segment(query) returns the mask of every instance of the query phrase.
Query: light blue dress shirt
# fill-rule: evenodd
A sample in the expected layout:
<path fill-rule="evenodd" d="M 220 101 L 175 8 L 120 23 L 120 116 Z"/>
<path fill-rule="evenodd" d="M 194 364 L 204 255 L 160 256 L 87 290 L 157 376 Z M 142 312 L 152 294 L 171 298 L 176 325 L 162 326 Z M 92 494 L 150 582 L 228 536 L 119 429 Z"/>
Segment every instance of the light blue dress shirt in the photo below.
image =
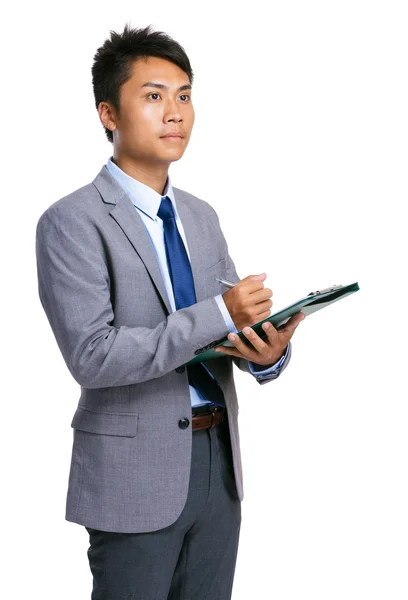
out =
<path fill-rule="evenodd" d="M 131 200 L 145 225 L 156 254 L 168 296 L 173 312 L 176 310 L 173 289 L 168 269 L 164 240 L 163 222 L 157 214 L 163 197 L 168 196 L 172 203 L 175 213 L 177 226 L 184 243 L 189 259 L 190 255 L 182 223 L 179 217 L 169 174 L 165 191 L 162 196 L 150 187 L 128 175 L 115 164 L 110 157 L 106 165 L 109 172 L 123 189 Z M 266 369 L 249 361 L 249 368 L 252 374 L 264 378 L 271 378 L 271 375 L 276 375 L 287 355 L 289 350 L 289 345 L 285 353 L 278 362 Z M 214 297 L 224 318 L 226 325 L 231 333 L 238 333 L 236 329 L 221 294 Z M 196 387 L 190 385 L 191 406 L 196 406 L 210 403 Z M 207 369 L 210 375 L 214 378 L 211 372 Z"/>

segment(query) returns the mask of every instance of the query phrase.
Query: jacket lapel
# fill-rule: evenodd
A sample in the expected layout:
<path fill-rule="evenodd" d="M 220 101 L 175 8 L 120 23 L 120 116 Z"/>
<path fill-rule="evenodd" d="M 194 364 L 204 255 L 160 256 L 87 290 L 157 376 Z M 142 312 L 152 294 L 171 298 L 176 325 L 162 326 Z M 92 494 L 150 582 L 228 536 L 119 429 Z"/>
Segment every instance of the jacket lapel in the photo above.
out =
<path fill-rule="evenodd" d="M 121 228 L 148 270 L 156 288 L 170 314 L 172 310 L 156 254 L 145 226 L 141 218 L 130 199 L 123 189 L 109 173 L 105 165 L 92 182 L 98 190 L 104 202 L 113 205 L 110 214 Z M 184 199 L 181 191 L 173 187 L 177 208 L 186 236 L 195 287 L 197 303 L 205 298 L 205 283 L 203 275 L 205 258 L 205 249 L 202 237 L 199 232 L 197 207 Z"/>

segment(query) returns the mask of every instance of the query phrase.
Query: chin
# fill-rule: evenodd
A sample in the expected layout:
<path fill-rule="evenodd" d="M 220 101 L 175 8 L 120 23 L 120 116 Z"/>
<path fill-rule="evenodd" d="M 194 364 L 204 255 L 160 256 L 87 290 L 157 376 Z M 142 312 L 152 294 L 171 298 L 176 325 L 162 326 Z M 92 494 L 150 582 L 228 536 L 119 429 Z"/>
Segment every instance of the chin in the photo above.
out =
<path fill-rule="evenodd" d="M 169 162 L 173 162 L 177 161 L 181 159 L 184 153 L 185 152 L 170 152 L 165 155 L 166 156 L 162 155 L 162 160 Z"/>

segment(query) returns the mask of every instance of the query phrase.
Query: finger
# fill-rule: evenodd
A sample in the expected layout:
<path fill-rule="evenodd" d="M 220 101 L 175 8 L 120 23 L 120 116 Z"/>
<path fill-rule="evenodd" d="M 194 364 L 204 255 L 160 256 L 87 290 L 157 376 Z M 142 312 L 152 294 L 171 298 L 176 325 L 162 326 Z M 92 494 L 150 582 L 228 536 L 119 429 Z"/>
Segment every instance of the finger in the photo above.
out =
<path fill-rule="evenodd" d="M 245 286 L 247 289 L 247 293 L 252 294 L 258 292 L 265 289 L 264 286 L 263 282 L 259 280 L 253 280 L 251 281 L 243 281 L 239 283 L 241 286 Z"/>
<path fill-rule="evenodd" d="M 248 275 L 245 279 L 244 277 L 244 281 L 251 281 L 258 280 L 263 281 L 266 277 L 266 273 L 264 272 L 260 274 L 254 274 Z"/>
<path fill-rule="evenodd" d="M 240 356 L 249 360 L 253 360 L 256 358 L 257 354 L 255 350 L 251 349 L 251 347 L 245 344 L 238 335 L 234 334 L 228 334 L 228 340 L 233 343 Z"/>
<path fill-rule="evenodd" d="M 262 321 L 267 318 L 271 316 L 271 307 L 273 303 L 272 300 L 266 300 L 268 301 L 256 304 L 255 305 L 256 311 L 257 311 L 255 316 L 256 316 L 258 320 L 257 322 Z M 253 322 L 252 325 L 254 324 Z"/>
<path fill-rule="evenodd" d="M 267 321 L 262 324 L 262 330 L 266 332 L 268 341 L 271 345 L 274 345 L 279 339 L 279 330 L 275 328 L 271 322 Z"/>
<path fill-rule="evenodd" d="M 266 355 L 269 350 L 268 346 L 256 332 L 250 327 L 244 327 L 242 331 L 245 336 L 250 342 L 255 349 L 261 354 Z M 248 347 L 240 340 L 247 349 Z M 269 331 L 266 332 L 269 333 Z"/>
<path fill-rule="evenodd" d="M 287 323 L 283 327 L 279 328 L 278 333 L 284 336 L 288 341 L 292 337 L 297 327 L 306 317 L 305 313 L 300 312 L 291 317 Z"/>
<path fill-rule="evenodd" d="M 248 275 L 248 276 L 240 280 L 236 283 L 236 285 L 240 285 L 247 284 L 253 282 L 262 282 L 266 277 L 266 273 L 262 273 L 260 274 L 252 275 Z"/>
<path fill-rule="evenodd" d="M 258 322 L 264 321 L 272 315 L 270 315 L 271 311 L 270 310 L 266 310 L 268 311 L 265 311 L 256 315 L 256 318 L 259 320 L 256 322 L 260 323 Z M 267 331 L 268 329 L 265 324 L 270 322 L 264 322 L 261 327 L 263 331 Z M 252 326 L 254 325 L 253 323 Z"/>
<path fill-rule="evenodd" d="M 232 355 L 230 356 L 235 356 L 239 358 L 245 358 L 243 355 L 234 348 L 222 346 L 216 348 L 214 348 L 214 351 L 218 353 Z"/>
<path fill-rule="evenodd" d="M 271 308 L 273 304 L 272 295 L 273 297 L 273 290 L 270 288 L 265 288 L 265 287 L 261 289 L 263 290 L 259 290 L 256 292 L 251 293 L 254 294 L 251 299 L 256 301 L 257 308 L 258 307 L 263 304 L 265 305 L 265 309 L 263 310 L 266 310 L 266 308 Z M 270 306 L 266 306 L 269 304 L 270 302 Z"/>

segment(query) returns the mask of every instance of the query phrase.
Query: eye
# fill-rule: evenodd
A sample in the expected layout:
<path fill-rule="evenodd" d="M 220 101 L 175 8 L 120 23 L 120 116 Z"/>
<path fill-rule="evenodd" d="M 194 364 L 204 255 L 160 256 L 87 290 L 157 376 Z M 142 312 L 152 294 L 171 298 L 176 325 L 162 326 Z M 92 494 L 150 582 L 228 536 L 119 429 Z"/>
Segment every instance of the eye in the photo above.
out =
<path fill-rule="evenodd" d="M 190 95 L 186 94 L 183 94 L 179 97 L 185 97 L 187 99 L 191 99 Z"/>
<path fill-rule="evenodd" d="M 155 96 L 159 96 L 159 94 L 157 93 L 152 93 L 148 95 L 148 97 Z"/>

